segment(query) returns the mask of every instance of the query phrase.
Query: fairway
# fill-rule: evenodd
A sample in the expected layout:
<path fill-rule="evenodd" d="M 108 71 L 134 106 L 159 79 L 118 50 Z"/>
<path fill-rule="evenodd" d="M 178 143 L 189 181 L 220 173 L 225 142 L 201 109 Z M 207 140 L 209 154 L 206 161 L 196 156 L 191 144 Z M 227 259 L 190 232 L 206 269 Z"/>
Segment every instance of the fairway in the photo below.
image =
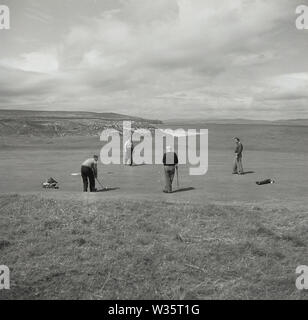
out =
<path fill-rule="evenodd" d="M 99 178 L 109 187 L 116 188 L 116 190 L 96 195 L 100 198 L 156 199 L 168 199 L 168 201 L 191 201 L 202 204 L 211 201 L 220 201 L 244 203 L 275 203 L 287 205 L 305 205 L 308 192 L 307 182 L 308 162 L 308 126 L 230 125 L 200 124 L 196 128 L 204 128 L 209 130 L 209 163 L 208 172 L 202 176 L 189 176 L 189 165 L 180 165 L 180 191 L 170 195 L 165 195 L 161 192 L 164 186 L 163 170 L 162 165 L 141 165 L 132 167 L 121 165 L 105 165 L 99 164 Z M 60 190 L 56 192 L 55 196 L 60 198 L 72 195 L 82 190 L 81 176 L 71 176 L 71 173 L 80 171 L 81 162 L 88 157 L 101 151 L 102 143 L 98 137 L 86 137 L 81 136 L 57 138 L 2 137 L 0 175 L 5 178 L 0 183 L 0 193 L 18 192 L 23 193 L 42 192 L 41 184 L 46 178 L 53 177 L 60 183 Z M 240 133 L 243 138 L 244 148 L 244 170 L 246 174 L 242 176 L 232 175 L 233 153 L 232 137 Z M 254 182 L 271 177 L 278 182 L 274 185 L 257 186 Z"/>

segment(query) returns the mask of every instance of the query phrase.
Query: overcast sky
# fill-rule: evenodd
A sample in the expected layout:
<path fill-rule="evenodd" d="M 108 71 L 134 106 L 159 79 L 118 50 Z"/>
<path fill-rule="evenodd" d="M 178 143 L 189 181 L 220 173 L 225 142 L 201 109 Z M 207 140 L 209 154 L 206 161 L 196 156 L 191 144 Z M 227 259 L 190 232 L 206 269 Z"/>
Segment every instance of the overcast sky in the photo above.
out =
<path fill-rule="evenodd" d="M 257 119 L 308 118 L 308 30 L 295 29 L 296 6 L 306 2 L 294 0 L 97 0 L 0 0 L 0 4 L 6 4 L 10 7 L 11 30 L 0 30 L 0 108 L 44 110 L 79 110 L 103 112 L 109 111 L 158 119 L 185 118 L 253 118 Z"/>

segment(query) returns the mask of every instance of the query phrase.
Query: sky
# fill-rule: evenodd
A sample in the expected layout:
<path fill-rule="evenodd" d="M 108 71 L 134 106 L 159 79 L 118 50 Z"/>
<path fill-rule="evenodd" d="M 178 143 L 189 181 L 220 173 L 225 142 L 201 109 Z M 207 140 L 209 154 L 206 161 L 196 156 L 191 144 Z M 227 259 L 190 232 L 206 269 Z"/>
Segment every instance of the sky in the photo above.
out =
<path fill-rule="evenodd" d="M 297 6 L 308 1 L 284 0 L 87 0 L 0 0 L 0 4 L 9 6 L 11 30 L 0 30 L 0 109 L 13 109 L 112 112 L 158 119 L 230 119 L 239 118 L 273 120 L 295 118 L 308 118 L 308 30 L 297 30 L 295 26 Z"/>

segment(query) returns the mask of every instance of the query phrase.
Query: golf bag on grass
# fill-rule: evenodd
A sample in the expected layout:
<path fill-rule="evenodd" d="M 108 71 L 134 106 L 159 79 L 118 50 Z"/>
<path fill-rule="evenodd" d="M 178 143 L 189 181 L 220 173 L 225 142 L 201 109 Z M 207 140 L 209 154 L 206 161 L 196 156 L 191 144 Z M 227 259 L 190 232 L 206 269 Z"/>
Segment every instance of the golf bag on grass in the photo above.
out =
<path fill-rule="evenodd" d="M 258 181 L 255 183 L 258 185 L 272 184 L 275 183 L 275 180 L 271 179 L 264 179 L 266 180 Z"/>
<path fill-rule="evenodd" d="M 46 180 L 46 181 L 42 183 L 42 187 L 45 189 L 59 189 L 58 182 L 54 179 L 51 177 L 50 178 Z"/>

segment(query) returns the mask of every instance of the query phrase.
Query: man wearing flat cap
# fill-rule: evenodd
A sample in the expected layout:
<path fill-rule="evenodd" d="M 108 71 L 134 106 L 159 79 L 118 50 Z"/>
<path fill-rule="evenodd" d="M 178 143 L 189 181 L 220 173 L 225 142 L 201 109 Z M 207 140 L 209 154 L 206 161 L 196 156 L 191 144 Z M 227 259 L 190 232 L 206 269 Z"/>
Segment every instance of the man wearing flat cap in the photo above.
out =
<path fill-rule="evenodd" d="M 243 146 L 239 138 L 237 137 L 232 138 L 235 140 L 235 156 L 233 168 L 233 174 L 237 174 L 241 175 L 243 174 L 242 157 L 243 150 Z"/>

